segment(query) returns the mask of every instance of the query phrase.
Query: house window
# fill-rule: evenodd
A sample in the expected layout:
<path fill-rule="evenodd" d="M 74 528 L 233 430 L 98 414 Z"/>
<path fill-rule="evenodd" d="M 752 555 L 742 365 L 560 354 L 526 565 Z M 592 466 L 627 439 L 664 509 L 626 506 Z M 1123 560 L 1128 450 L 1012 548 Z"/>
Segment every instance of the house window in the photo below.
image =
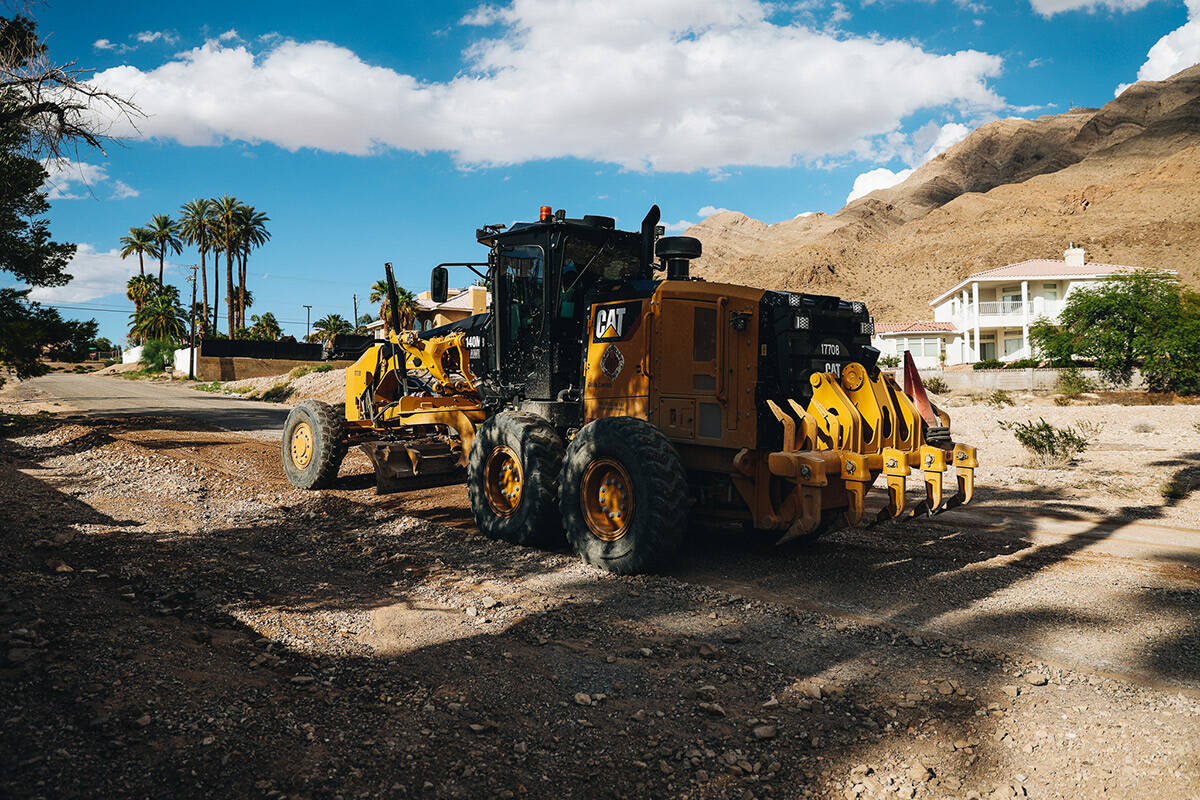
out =
<path fill-rule="evenodd" d="M 1024 348 L 1024 340 L 1020 331 L 1015 333 L 1006 333 L 1004 340 L 1004 355 L 1007 357 L 1018 353 Z"/>
<path fill-rule="evenodd" d="M 1048 300 L 1058 300 L 1058 285 L 1055 283 L 1043 283 L 1043 295 Z"/>
<path fill-rule="evenodd" d="M 910 337 L 899 341 L 901 351 L 906 349 L 910 351 L 913 356 L 923 356 L 938 357 L 940 350 L 940 337 Z"/>
<path fill-rule="evenodd" d="M 996 344 L 994 334 L 981 334 L 979 344 L 979 360 L 987 361 L 996 359 Z"/>
<path fill-rule="evenodd" d="M 1006 314 L 1016 313 L 1020 311 L 1022 296 L 1019 285 L 1018 287 L 1007 287 L 1002 290 L 1002 311 Z"/>

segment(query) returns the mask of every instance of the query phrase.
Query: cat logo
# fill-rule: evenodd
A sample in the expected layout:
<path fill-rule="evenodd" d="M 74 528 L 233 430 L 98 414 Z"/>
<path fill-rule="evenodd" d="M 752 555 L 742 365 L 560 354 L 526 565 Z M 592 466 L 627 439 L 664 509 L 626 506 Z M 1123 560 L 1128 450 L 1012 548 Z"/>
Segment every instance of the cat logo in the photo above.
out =
<path fill-rule="evenodd" d="M 593 342 L 601 342 L 622 341 L 628 338 L 640 319 L 641 301 L 636 301 L 606 306 L 597 306 L 595 313 L 595 322 L 593 332 Z"/>

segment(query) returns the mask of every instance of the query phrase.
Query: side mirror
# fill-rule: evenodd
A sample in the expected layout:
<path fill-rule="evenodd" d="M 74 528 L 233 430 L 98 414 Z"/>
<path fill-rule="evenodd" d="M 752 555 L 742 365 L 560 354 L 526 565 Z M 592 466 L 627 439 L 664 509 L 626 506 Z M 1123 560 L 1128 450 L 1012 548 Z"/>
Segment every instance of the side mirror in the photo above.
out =
<path fill-rule="evenodd" d="M 437 266 L 433 268 L 431 275 L 430 291 L 431 299 L 436 303 L 443 303 L 447 300 L 448 294 L 448 270 L 442 266 Z"/>

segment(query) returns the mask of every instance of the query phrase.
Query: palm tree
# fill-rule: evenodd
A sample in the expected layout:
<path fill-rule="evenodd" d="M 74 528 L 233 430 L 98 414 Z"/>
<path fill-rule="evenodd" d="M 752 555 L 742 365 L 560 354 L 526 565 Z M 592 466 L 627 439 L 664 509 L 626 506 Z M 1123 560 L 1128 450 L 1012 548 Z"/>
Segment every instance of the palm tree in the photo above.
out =
<path fill-rule="evenodd" d="M 245 327 L 245 310 L 250 304 L 243 299 L 246 293 L 247 263 L 249 254 L 253 248 L 260 247 L 270 239 L 270 234 L 265 227 L 270 218 L 263 212 L 259 212 L 253 206 L 242 204 L 238 210 L 239 271 L 238 320 L 239 327 Z"/>
<path fill-rule="evenodd" d="M 196 246 L 200 255 L 200 270 L 202 285 L 202 312 L 199 317 L 207 322 L 208 314 L 208 296 L 206 258 L 207 252 L 212 249 L 212 241 L 216 226 L 214 215 L 214 206 L 211 199 L 199 198 L 184 204 L 180 210 L 180 219 L 181 233 L 185 242 Z"/>
<path fill-rule="evenodd" d="M 156 339 L 179 340 L 185 336 L 186 328 L 186 319 L 184 311 L 177 298 L 177 290 L 174 297 L 168 290 L 151 296 L 135 313 L 130 315 L 132 324 L 131 332 L 145 341 Z"/>
<path fill-rule="evenodd" d="M 159 292 L 159 284 L 153 276 L 137 275 L 130 278 L 126 285 L 126 295 L 129 300 L 134 303 L 136 309 L 141 307 L 147 299 Z"/>
<path fill-rule="evenodd" d="M 164 260 L 167 249 L 176 254 L 181 253 L 182 243 L 178 235 L 180 228 L 179 224 L 171 219 L 168 215 L 159 214 L 153 216 L 148 229 L 157 246 L 157 253 L 160 263 L 158 279 L 161 284 L 163 278 Z"/>
<path fill-rule="evenodd" d="M 252 325 L 250 330 L 254 338 L 275 341 L 279 339 L 282 335 L 282 330 L 277 320 L 271 312 L 265 312 L 262 316 L 254 315 L 251 317 Z"/>
<path fill-rule="evenodd" d="M 131 227 L 129 235 L 120 237 L 119 241 L 121 245 L 120 255 L 122 259 L 136 253 L 139 257 L 139 274 L 144 276 L 144 255 L 156 257 L 158 253 L 155 241 L 148 229 L 140 227 Z"/>
<path fill-rule="evenodd" d="M 314 341 L 329 342 L 337 335 L 352 333 L 353 328 L 350 322 L 338 314 L 330 314 L 314 322 L 312 326 L 312 332 L 309 338 Z"/>
<path fill-rule="evenodd" d="M 218 199 L 214 200 L 215 214 L 219 222 L 219 237 L 226 261 L 227 307 L 227 322 L 230 337 L 236 329 L 234 312 L 233 269 L 233 260 L 239 238 L 237 222 L 238 209 L 241 204 L 235 197 L 225 195 Z"/>
<path fill-rule="evenodd" d="M 420 309 L 417 297 L 411 292 L 403 287 L 397 287 L 399 322 L 397 330 L 404 330 L 411 327 Z M 385 330 L 391 329 L 391 310 L 388 298 L 388 288 L 385 280 L 378 280 L 371 288 L 369 302 L 380 302 L 380 318 L 385 322 Z"/>

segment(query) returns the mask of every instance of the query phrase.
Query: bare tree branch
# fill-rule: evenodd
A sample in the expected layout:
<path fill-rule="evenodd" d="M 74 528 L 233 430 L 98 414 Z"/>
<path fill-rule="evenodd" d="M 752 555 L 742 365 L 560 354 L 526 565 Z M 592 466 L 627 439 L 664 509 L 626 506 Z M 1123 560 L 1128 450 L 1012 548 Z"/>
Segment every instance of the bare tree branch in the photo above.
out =
<path fill-rule="evenodd" d="M 0 125 L 19 123 L 29 134 L 27 149 L 33 154 L 46 158 L 63 158 L 69 153 L 77 156 L 80 143 L 104 151 L 104 142 L 119 138 L 109 134 L 118 124 L 125 123 L 136 131 L 136 119 L 146 115 L 133 102 L 93 84 L 87 78 L 91 71 L 77 67 L 75 60 L 60 65 L 52 62 L 44 41 L 31 46 L 19 36 L 9 36 L 0 42 Z"/>

